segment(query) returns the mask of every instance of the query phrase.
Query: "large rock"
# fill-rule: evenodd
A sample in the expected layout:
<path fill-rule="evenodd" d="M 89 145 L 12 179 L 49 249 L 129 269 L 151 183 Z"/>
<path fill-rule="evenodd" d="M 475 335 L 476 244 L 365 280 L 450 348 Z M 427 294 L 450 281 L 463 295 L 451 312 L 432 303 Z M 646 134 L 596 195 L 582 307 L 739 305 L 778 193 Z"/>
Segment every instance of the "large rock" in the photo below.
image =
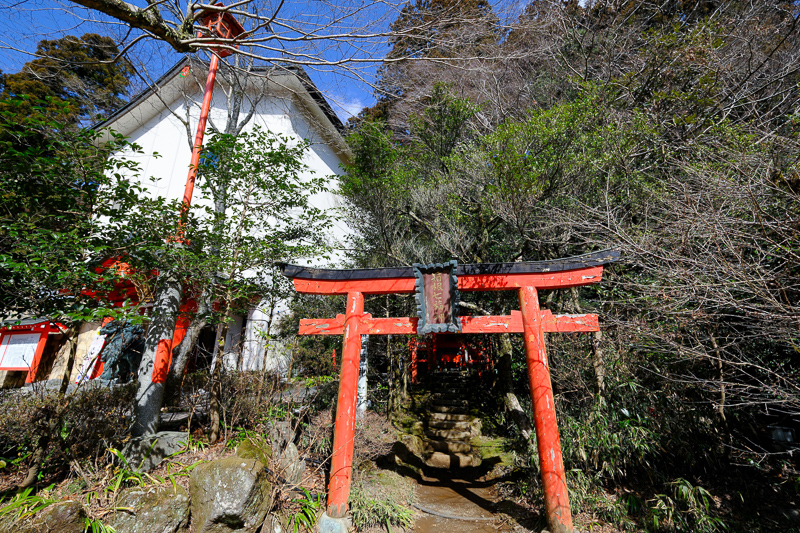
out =
<path fill-rule="evenodd" d="M 268 429 L 268 434 L 273 445 L 282 451 L 286 447 L 288 443 L 293 442 L 294 438 L 294 431 L 290 421 L 273 420 L 269 422 Z"/>
<path fill-rule="evenodd" d="M 117 511 L 108 517 L 106 524 L 111 526 L 119 533 L 175 533 L 179 531 L 184 531 L 189 519 L 189 496 L 183 487 L 169 484 L 126 489 L 120 493 L 115 502 L 115 507 L 128 509 L 124 511 Z"/>
<path fill-rule="evenodd" d="M 123 449 L 122 453 L 130 468 L 140 472 L 148 472 L 160 464 L 165 458 L 178 452 L 185 448 L 189 435 L 185 432 L 164 431 L 132 439 Z"/>
<path fill-rule="evenodd" d="M 302 479 L 306 466 L 305 461 L 300 458 L 299 452 L 295 444 L 290 442 L 283 451 L 280 457 L 278 466 L 279 474 L 289 483 L 293 485 L 299 485 Z"/>
<path fill-rule="evenodd" d="M 34 517 L 29 528 L 21 528 L 14 530 L 19 532 L 44 533 L 83 533 L 86 527 L 85 520 L 86 514 L 84 508 L 80 503 L 73 501 L 65 501 L 53 504 L 45 508 Z"/>
<path fill-rule="evenodd" d="M 271 504 L 270 494 L 271 490 L 263 464 L 257 460 L 232 456 L 201 465 L 194 469 L 190 479 L 192 526 L 193 533 L 203 533 L 254 532 L 263 523 Z"/>
<path fill-rule="evenodd" d="M 244 459 L 255 459 L 259 461 L 264 465 L 269 465 L 273 453 L 272 448 L 267 443 L 260 439 L 252 438 L 248 437 L 241 442 L 236 451 L 237 456 Z"/>

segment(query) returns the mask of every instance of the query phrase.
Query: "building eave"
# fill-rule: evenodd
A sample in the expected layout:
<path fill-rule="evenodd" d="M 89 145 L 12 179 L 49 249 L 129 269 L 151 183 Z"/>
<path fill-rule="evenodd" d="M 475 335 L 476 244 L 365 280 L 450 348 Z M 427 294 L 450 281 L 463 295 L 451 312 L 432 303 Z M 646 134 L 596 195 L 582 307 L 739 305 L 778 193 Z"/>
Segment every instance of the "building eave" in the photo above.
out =
<path fill-rule="evenodd" d="M 137 128 L 162 112 L 182 94 L 197 92 L 196 83 L 189 77 L 183 78 L 178 75 L 187 66 L 197 68 L 198 64 L 207 69 L 207 63 L 193 61 L 188 57 L 184 57 L 166 72 L 148 88 L 138 94 L 125 105 L 103 121 L 92 127 L 101 134 L 97 142 L 109 142 L 112 138 L 112 131 L 128 136 Z M 302 67 L 293 65 L 281 65 L 278 69 L 263 67 L 253 68 L 254 78 L 272 85 L 271 89 L 273 93 L 290 92 L 311 116 L 313 124 L 331 146 L 347 163 L 353 155 L 344 139 L 345 126 L 333 110 L 325 98 Z"/>

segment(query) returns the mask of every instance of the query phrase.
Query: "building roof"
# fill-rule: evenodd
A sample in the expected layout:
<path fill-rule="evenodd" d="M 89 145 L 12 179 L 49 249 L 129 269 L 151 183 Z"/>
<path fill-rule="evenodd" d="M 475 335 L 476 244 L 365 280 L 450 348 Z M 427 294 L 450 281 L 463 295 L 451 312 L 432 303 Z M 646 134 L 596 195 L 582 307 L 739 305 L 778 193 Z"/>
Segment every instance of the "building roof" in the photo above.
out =
<path fill-rule="evenodd" d="M 302 67 L 294 65 L 279 65 L 276 67 L 254 67 L 249 71 L 254 75 L 248 82 L 255 83 L 259 81 L 273 85 L 272 90 L 277 93 L 290 93 L 297 97 L 323 130 L 328 130 L 326 136 L 340 153 L 349 155 L 349 151 L 342 136 L 346 127 L 332 109 L 325 98 Z M 114 129 L 126 135 L 133 128 L 124 123 L 129 116 L 137 127 L 164 109 L 181 92 L 197 91 L 197 87 L 192 80 L 178 76 L 186 66 L 207 69 L 209 63 L 184 57 L 166 72 L 149 87 L 135 96 L 124 106 L 103 121 L 92 127 L 99 131 Z M 111 137 L 107 133 L 101 136 L 101 140 L 107 140 Z"/>

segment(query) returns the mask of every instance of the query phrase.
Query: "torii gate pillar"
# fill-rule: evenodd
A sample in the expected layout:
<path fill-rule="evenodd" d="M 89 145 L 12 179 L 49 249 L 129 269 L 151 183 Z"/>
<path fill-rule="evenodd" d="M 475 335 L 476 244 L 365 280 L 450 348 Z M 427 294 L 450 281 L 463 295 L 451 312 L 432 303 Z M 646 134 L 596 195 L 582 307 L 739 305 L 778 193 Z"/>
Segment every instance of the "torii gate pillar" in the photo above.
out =
<path fill-rule="evenodd" d="M 360 322 L 364 307 L 364 298 L 361 292 L 348 292 L 347 299 L 344 339 L 337 404 L 329 486 L 329 494 L 326 514 L 332 518 L 345 518 L 347 511 L 347 501 L 349 497 L 352 474 L 352 459 L 354 448 L 355 422 L 361 346 Z"/>
<path fill-rule="evenodd" d="M 299 335 L 345 335 L 336 416 L 327 509 L 317 528 L 324 533 L 345 533 L 348 528 L 346 516 L 351 479 L 361 335 L 409 335 L 432 332 L 493 333 L 523 333 L 548 527 L 551 533 L 573 533 L 573 529 L 544 336 L 546 332 L 584 332 L 599 331 L 597 314 L 555 315 L 539 306 L 538 289 L 563 289 L 601 282 L 603 265 L 619 259 L 619 251 L 605 250 L 586 255 L 550 261 L 467 265 L 453 265 L 448 274 L 437 273 L 441 276 L 432 294 L 430 310 L 427 306 L 423 267 L 416 270 L 410 267 L 345 270 L 333 270 L 306 268 L 283 263 L 278 265 L 284 275 L 293 279 L 296 292 L 325 295 L 347 295 L 347 313 L 332 319 L 301 319 Z M 430 320 L 429 311 L 437 316 L 450 305 L 456 306 L 450 296 L 460 291 L 512 291 L 519 293 L 520 309 L 507 316 L 457 316 L 454 312 L 444 320 Z M 375 318 L 364 312 L 364 294 L 413 294 L 419 294 L 419 317 Z M 447 275 L 452 275 L 450 293 L 441 289 L 447 285 Z M 447 265 L 437 264 L 435 270 Z"/>
<path fill-rule="evenodd" d="M 545 509 L 551 533 L 571 533 L 573 529 L 558 429 L 550 374 L 546 352 L 542 317 L 536 288 L 528 286 L 519 289 L 520 308 L 522 316 L 527 368 L 534 416 L 534 422 L 544 495 Z"/>

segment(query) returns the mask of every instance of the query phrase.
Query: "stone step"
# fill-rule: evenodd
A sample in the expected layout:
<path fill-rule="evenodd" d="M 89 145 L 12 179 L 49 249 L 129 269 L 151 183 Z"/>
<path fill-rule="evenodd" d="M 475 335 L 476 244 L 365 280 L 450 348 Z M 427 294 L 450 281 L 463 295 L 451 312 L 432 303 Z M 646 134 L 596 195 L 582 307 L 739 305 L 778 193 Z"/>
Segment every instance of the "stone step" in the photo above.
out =
<path fill-rule="evenodd" d="M 471 429 L 471 421 L 456 421 L 440 420 L 432 419 L 428 421 L 428 427 L 432 428 L 441 429 L 458 429 L 468 431 Z"/>
<path fill-rule="evenodd" d="M 458 406 L 436 405 L 432 405 L 429 410 L 430 413 L 443 414 L 467 414 L 469 411 L 466 406 Z"/>
<path fill-rule="evenodd" d="M 454 440 L 468 439 L 474 436 L 473 432 L 455 429 L 435 429 L 429 428 L 424 431 L 427 436 L 439 439 L 456 439 Z"/>
<path fill-rule="evenodd" d="M 432 406 L 468 406 L 468 400 L 461 398 L 463 399 L 434 399 L 430 402 Z"/>
<path fill-rule="evenodd" d="M 435 468 L 444 468 L 448 469 L 455 468 L 460 468 L 475 467 L 480 465 L 480 458 L 472 455 L 457 453 L 445 453 L 437 451 L 431 454 L 425 461 L 428 466 Z"/>
<path fill-rule="evenodd" d="M 466 399 L 466 393 L 458 391 L 452 392 L 438 392 L 434 393 L 432 397 L 434 401 L 439 400 L 462 400 Z"/>
<path fill-rule="evenodd" d="M 465 414 L 450 414 L 446 413 L 430 412 L 428 415 L 431 420 L 461 421 L 469 421 L 473 418 L 469 415 Z"/>
<path fill-rule="evenodd" d="M 460 453 L 467 454 L 471 453 L 473 449 L 469 442 L 450 440 L 442 440 L 428 439 L 427 442 L 433 450 L 448 453 Z"/>

